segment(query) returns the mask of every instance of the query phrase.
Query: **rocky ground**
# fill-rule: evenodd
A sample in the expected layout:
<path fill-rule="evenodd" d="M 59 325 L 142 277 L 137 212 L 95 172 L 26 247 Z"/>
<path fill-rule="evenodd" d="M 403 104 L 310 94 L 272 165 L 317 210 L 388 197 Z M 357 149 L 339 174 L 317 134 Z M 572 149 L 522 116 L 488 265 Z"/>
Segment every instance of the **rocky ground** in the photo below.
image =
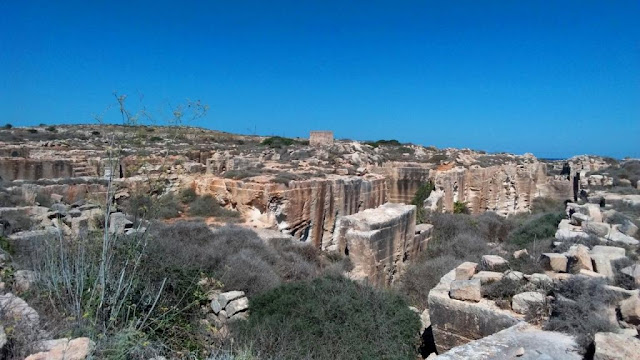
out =
<path fill-rule="evenodd" d="M 203 221 L 214 229 L 230 222 L 254 230 L 257 238 L 266 243 L 280 241 L 307 246 L 327 258 L 346 257 L 351 265 L 340 272 L 347 278 L 391 289 L 410 263 L 428 248 L 435 225 L 424 223 L 426 213 L 470 213 L 476 215 L 491 212 L 510 217 L 528 216 L 535 199 L 567 200 L 564 219 L 558 225 L 552 249 L 534 258 L 523 249 L 509 256 L 537 263 L 546 271 L 528 274 L 513 269 L 509 261 L 496 254 L 485 255 L 479 262 L 465 262 L 449 272 L 429 294 L 429 308 L 412 308 L 422 317 L 422 333 L 433 332 L 433 341 L 423 343 L 447 358 L 500 358 L 543 353 L 556 359 L 561 352 L 577 358 L 623 359 L 637 343 L 640 273 L 637 253 L 640 195 L 635 162 L 580 155 L 565 161 L 542 161 L 531 155 L 491 154 L 465 149 L 440 149 L 388 141 L 365 142 L 327 138 L 296 139 L 236 135 L 196 128 L 98 125 L 78 125 L 4 129 L 0 131 L 0 244 L 3 249 L 0 306 L 3 317 L 0 346 L 30 359 L 84 359 L 95 349 L 97 339 L 78 336 L 57 337 L 59 333 L 39 324 L 41 315 L 28 303 L 42 305 L 42 293 L 35 291 L 45 277 L 29 263 L 29 256 L 54 242 L 80 244 L 96 235 L 109 246 L 108 239 L 142 239 L 155 226 L 195 220 Z M 229 324 L 249 317 L 250 288 L 222 288 L 214 278 L 199 276 L 199 324 L 206 328 L 206 338 L 229 338 Z M 582 290 L 607 292 L 607 298 L 594 301 L 589 311 L 602 312 L 595 327 L 573 325 L 571 304 L 584 300 Z M 37 330 L 17 340 L 14 329 L 21 326 Z M 65 272 L 63 277 L 81 270 L 62 266 Z M 168 285 L 161 281 L 159 294 Z M 288 254 L 289 262 L 300 261 Z M 317 271 L 306 267 L 304 274 Z M 570 335 L 553 335 L 555 330 Z M 557 324 L 570 324 L 571 330 Z M 301 276 L 288 274 L 294 280 Z"/>

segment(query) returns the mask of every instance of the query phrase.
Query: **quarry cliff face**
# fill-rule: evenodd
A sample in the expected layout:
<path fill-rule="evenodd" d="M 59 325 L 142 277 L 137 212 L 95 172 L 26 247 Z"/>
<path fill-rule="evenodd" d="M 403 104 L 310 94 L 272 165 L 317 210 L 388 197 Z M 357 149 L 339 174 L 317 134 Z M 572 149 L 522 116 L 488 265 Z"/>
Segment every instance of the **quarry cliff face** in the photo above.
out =
<path fill-rule="evenodd" d="M 541 192 L 547 187 L 546 165 L 538 162 L 523 164 L 507 164 L 482 168 L 477 166 L 472 166 L 468 168 L 458 167 L 443 171 L 433 171 L 431 176 L 437 188 L 444 191 L 443 202 L 444 211 L 452 212 L 455 202 L 464 202 L 472 213 L 480 213 L 486 211 L 493 211 L 500 214 L 505 215 L 529 211 L 531 202 L 534 197 L 540 196 Z"/>
<path fill-rule="evenodd" d="M 296 181 L 292 181 L 287 184 L 259 183 L 225 179 L 209 176 L 199 178 L 194 184 L 198 193 L 210 193 L 222 202 L 245 213 L 249 222 L 258 227 L 275 227 L 304 241 L 308 241 L 320 248 L 326 247 L 332 236 L 338 216 L 354 214 L 363 210 L 380 206 L 386 202 L 386 194 L 385 179 L 380 176 L 371 175 L 364 177 L 341 177 Z"/>

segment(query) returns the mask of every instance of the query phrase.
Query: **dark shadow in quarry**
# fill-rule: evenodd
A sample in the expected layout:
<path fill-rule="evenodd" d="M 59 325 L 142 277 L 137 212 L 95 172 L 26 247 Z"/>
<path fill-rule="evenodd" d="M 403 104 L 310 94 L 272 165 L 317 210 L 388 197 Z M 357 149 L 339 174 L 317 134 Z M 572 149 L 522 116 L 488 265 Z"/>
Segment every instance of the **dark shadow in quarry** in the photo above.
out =
<path fill-rule="evenodd" d="M 422 342 L 419 351 L 420 354 L 423 358 L 427 358 L 430 354 L 435 353 L 437 354 L 436 349 L 435 342 L 433 334 L 432 326 L 427 327 L 421 335 Z"/>

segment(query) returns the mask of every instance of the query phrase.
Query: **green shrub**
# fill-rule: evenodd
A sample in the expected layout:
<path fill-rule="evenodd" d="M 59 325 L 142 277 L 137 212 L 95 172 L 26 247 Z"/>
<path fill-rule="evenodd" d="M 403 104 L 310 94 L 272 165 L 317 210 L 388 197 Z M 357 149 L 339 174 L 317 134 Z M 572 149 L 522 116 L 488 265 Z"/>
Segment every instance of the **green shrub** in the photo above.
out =
<path fill-rule="evenodd" d="M 453 210 L 454 214 L 470 214 L 469 209 L 468 209 L 466 204 L 462 202 L 456 201 L 455 203 L 454 201 L 454 206 Z"/>
<path fill-rule="evenodd" d="M 210 194 L 207 194 L 203 196 L 199 196 L 190 204 L 189 209 L 189 214 L 193 216 L 201 216 L 208 217 L 212 216 L 219 217 L 227 217 L 232 218 L 239 217 L 240 214 L 238 212 L 226 209 L 220 206 L 216 199 Z"/>
<path fill-rule="evenodd" d="M 158 142 L 163 140 L 163 138 L 156 136 L 154 136 L 150 138 L 149 141 L 154 142 Z"/>
<path fill-rule="evenodd" d="M 157 218 L 167 219 L 174 218 L 178 217 L 181 209 L 181 207 L 178 201 L 175 196 L 171 193 L 159 197 L 153 205 L 153 209 L 152 217 Z"/>
<path fill-rule="evenodd" d="M 189 204 L 193 202 L 197 197 L 197 195 L 194 189 L 190 187 L 188 187 L 180 191 L 180 201 L 185 204 Z"/>
<path fill-rule="evenodd" d="M 563 212 L 565 208 L 563 199 L 561 200 L 545 197 L 535 197 L 531 202 L 531 211 L 533 214 L 546 213 L 552 213 Z"/>
<path fill-rule="evenodd" d="M 435 188 L 433 181 L 428 181 L 422 184 L 421 184 L 413 198 L 411 204 L 417 206 L 416 217 L 416 223 L 421 224 L 419 223 L 424 223 L 425 219 L 425 215 L 424 202 Z"/>
<path fill-rule="evenodd" d="M 258 358 L 287 359 L 298 359 L 311 358 L 319 360 L 328 359 L 413 359 L 417 357 L 416 345 L 418 345 L 420 324 L 417 314 L 413 313 L 402 298 L 388 291 L 378 291 L 368 286 L 356 283 L 343 277 L 327 276 L 312 281 L 286 284 L 251 299 L 251 315 L 248 321 L 240 323 L 233 329 L 241 348 L 251 348 Z"/>
<path fill-rule="evenodd" d="M 294 139 L 283 137 L 277 136 L 273 136 L 262 140 L 261 145 L 267 146 L 271 148 L 280 148 L 293 145 L 296 144 L 300 144 L 302 143 Z"/>
<path fill-rule="evenodd" d="M 364 144 L 369 145 L 375 148 L 379 147 L 380 146 L 401 146 L 402 144 L 398 141 L 394 139 L 388 140 L 381 139 L 374 142 L 372 141 L 365 141 Z"/>
<path fill-rule="evenodd" d="M 31 128 L 27 130 L 29 133 L 34 134 L 38 132 L 38 130 L 36 129 Z"/>
<path fill-rule="evenodd" d="M 4 125 L 4 128 L 7 129 L 11 129 L 13 128 L 12 124 L 8 123 Z"/>
<path fill-rule="evenodd" d="M 509 236 L 509 242 L 518 246 L 525 246 L 531 242 L 537 240 L 553 237 L 561 220 L 564 218 L 564 214 L 560 213 L 546 213 L 534 217 L 515 229 Z"/>
<path fill-rule="evenodd" d="M 450 255 L 444 255 L 431 258 L 423 254 L 410 263 L 406 270 L 401 276 L 398 283 L 398 290 L 402 293 L 406 295 L 410 303 L 419 308 L 428 308 L 428 295 L 431 289 L 435 287 L 443 276 L 463 262 L 463 260 Z"/>
<path fill-rule="evenodd" d="M 50 126 L 46 128 L 47 131 L 55 133 L 56 131 L 57 133 L 57 129 L 53 126 Z"/>

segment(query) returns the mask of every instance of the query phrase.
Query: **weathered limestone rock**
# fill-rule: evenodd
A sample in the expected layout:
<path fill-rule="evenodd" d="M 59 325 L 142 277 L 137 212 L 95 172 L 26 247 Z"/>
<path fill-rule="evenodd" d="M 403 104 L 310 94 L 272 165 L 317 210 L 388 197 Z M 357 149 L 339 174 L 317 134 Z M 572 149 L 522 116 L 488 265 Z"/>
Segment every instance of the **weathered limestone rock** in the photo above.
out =
<path fill-rule="evenodd" d="M 602 223 L 590 221 L 582 223 L 582 227 L 585 232 L 601 237 L 606 237 L 611 229 L 610 225 L 606 223 Z"/>
<path fill-rule="evenodd" d="M 589 254 L 589 250 L 585 245 L 579 244 L 574 247 L 572 246 L 568 252 L 568 255 L 570 262 L 569 266 L 578 269 L 583 269 L 593 271 L 593 267 L 591 258 Z"/>
<path fill-rule="evenodd" d="M 545 296 L 538 292 L 523 292 L 525 293 L 516 294 L 512 299 L 512 309 L 517 313 L 522 314 L 526 314 L 531 306 L 539 306 L 545 303 Z"/>
<path fill-rule="evenodd" d="M 369 209 L 356 214 L 342 217 L 338 219 L 333 241 L 342 253 L 348 253 L 354 267 L 351 273 L 352 277 L 358 279 L 367 278 L 374 284 L 381 286 L 388 286 L 402 273 L 405 262 L 413 258 L 420 250 L 415 241 L 415 226 L 416 206 L 410 205 L 388 203 L 375 209 Z"/>
<path fill-rule="evenodd" d="M 43 242 L 49 239 L 53 239 L 57 238 L 60 234 L 56 228 L 52 227 L 48 227 L 42 230 L 38 230 L 26 231 L 15 233 L 9 236 L 9 239 L 12 243 L 16 249 L 20 249 L 19 252 L 24 253 L 29 253 L 33 249 L 40 246 Z"/>
<path fill-rule="evenodd" d="M 514 163 L 481 168 L 473 166 L 469 168 L 457 167 L 443 171 L 434 171 L 431 177 L 435 180 L 436 188 L 444 190 L 443 206 L 446 211 L 452 212 L 455 200 L 466 203 L 473 214 L 488 211 L 492 211 L 504 215 L 528 211 L 532 199 L 539 194 L 538 188 L 546 185 L 547 178 L 546 173 L 546 164 L 535 161 L 521 165 Z"/>
<path fill-rule="evenodd" d="M 569 229 L 561 229 L 559 228 L 556 232 L 554 237 L 558 240 L 562 241 L 565 240 L 570 240 L 583 238 L 584 239 L 589 237 L 589 234 L 586 233 L 582 231 L 577 231 Z"/>
<path fill-rule="evenodd" d="M 22 293 L 27 291 L 31 288 L 34 283 L 36 279 L 36 272 L 29 270 L 19 270 L 14 273 L 14 290 L 18 293 Z"/>
<path fill-rule="evenodd" d="M 455 269 L 455 280 L 469 280 L 475 273 L 477 267 L 477 263 L 471 262 L 465 262 L 461 264 Z"/>
<path fill-rule="evenodd" d="M 415 163 L 388 162 L 379 167 L 374 168 L 373 171 L 386 177 L 386 186 L 388 193 L 388 201 L 394 203 L 402 203 L 409 204 L 420 187 L 430 179 L 431 170 L 423 164 Z M 442 212 L 442 200 L 436 197 L 443 191 L 433 190 L 430 195 L 434 196 L 427 206 L 423 205 L 428 211 Z"/>
<path fill-rule="evenodd" d="M 612 246 L 596 245 L 591 251 L 592 254 L 601 254 L 613 260 L 617 260 L 626 257 L 626 251 L 624 248 Z"/>
<path fill-rule="evenodd" d="M 565 255 L 556 253 L 543 253 L 541 259 L 542 264 L 547 270 L 551 270 L 557 272 L 566 272 L 567 270 L 568 259 Z"/>
<path fill-rule="evenodd" d="M 415 232 L 414 243 L 416 244 L 418 251 L 422 251 L 422 250 L 426 249 L 427 245 L 431 238 L 433 231 L 433 225 L 429 224 L 417 224 L 415 228 Z"/>
<path fill-rule="evenodd" d="M 584 358 L 578 351 L 578 346 L 573 337 L 566 334 L 541 330 L 529 324 L 521 323 L 491 335 L 453 348 L 447 352 L 436 357 L 439 360 L 503 360 L 507 359 L 542 360 L 580 360 Z"/>
<path fill-rule="evenodd" d="M 595 333 L 595 351 L 593 359 L 596 360 L 627 360 L 640 357 L 640 341 L 638 338 L 624 334 L 621 334 L 608 332 L 606 333 Z"/>
<path fill-rule="evenodd" d="M 29 356 L 24 360 L 83 360 L 92 354 L 95 347 L 95 343 L 91 339 L 84 337 L 70 340 L 66 339 L 62 339 L 54 346 L 49 350 L 45 352 L 40 352 Z"/>
<path fill-rule="evenodd" d="M 219 303 L 221 308 L 225 308 L 229 302 L 241 298 L 245 296 L 245 293 L 242 291 L 230 291 L 223 293 L 219 294 L 217 299 Z"/>
<path fill-rule="evenodd" d="M 18 320 L 24 321 L 33 327 L 38 326 L 39 320 L 39 316 L 36 311 L 32 308 L 22 299 L 11 293 L 0 295 L 0 309 L 4 316 L 9 316 Z"/>
<path fill-rule="evenodd" d="M 508 261 L 501 257 L 497 255 L 482 255 L 481 265 L 486 269 L 500 271 L 505 269 L 508 265 Z"/>
<path fill-rule="evenodd" d="M 620 302 L 620 312 L 622 316 L 623 320 L 631 324 L 640 325 L 640 296 L 636 294 Z"/>
<path fill-rule="evenodd" d="M 437 350 L 440 354 L 454 347 L 492 334 L 516 324 L 520 321 L 513 312 L 498 308 L 494 302 L 482 299 L 478 302 L 463 301 L 452 299 L 449 295 L 451 284 L 455 279 L 455 271 L 454 269 L 441 278 L 440 283 L 429 292 L 429 311 L 433 333 Z"/>
<path fill-rule="evenodd" d="M 629 236 L 635 236 L 638 230 L 638 228 L 633 222 L 628 219 L 625 219 L 622 223 L 617 225 L 616 229 L 622 233 Z"/>
<path fill-rule="evenodd" d="M 124 234 L 125 230 L 133 227 L 133 223 L 127 219 L 124 213 L 117 212 L 110 214 L 109 229 L 109 233 L 120 235 Z"/>
<path fill-rule="evenodd" d="M 579 275 L 581 275 L 593 278 L 606 278 L 608 277 L 604 274 L 601 274 L 593 271 L 591 270 L 584 269 L 580 269 L 578 272 Z"/>
<path fill-rule="evenodd" d="M 550 286 L 553 282 L 553 280 L 546 274 L 536 273 L 529 275 L 529 280 L 530 282 L 540 286 Z"/>
<path fill-rule="evenodd" d="M 520 249 L 522 250 L 518 250 L 513 253 L 513 257 L 516 259 L 518 259 L 524 256 L 528 256 L 529 254 L 527 249 Z"/>
<path fill-rule="evenodd" d="M 612 280 L 615 276 L 615 274 L 611 263 L 612 259 L 604 254 L 592 254 L 591 257 L 593 263 L 593 267 L 594 271 Z"/>
<path fill-rule="evenodd" d="M 198 194 L 212 194 L 222 203 L 231 204 L 244 214 L 249 214 L 252 222 L 258 223 L 259 227 L 274 227 L 303 241 L 309 242 L 321 249 L 328 250 L 339 250 L 337 244 L 333 243 L 334 231 L 337 227 L 337 219 L 342 216 L 354 214 L 363 210 L 377 207 L 385 203 L 387 199 L 386 180 L 382 175 L 369 175 L 362 176 L 342 177 L 330 175 L 322 179 L 291 181 L 287 186 L 283 184 L 249 182 L 206 176 L 197 179 L 196 183 L 192 184 Z"/>
<path fill-rule="evenodd" d="M 634 279 L 635 284 L 640 287 L 640 266 L 639 264 L 635 264 L 628 267 L 626 267 L 620 270 L 621 272 L 622 273 Z"/>
<path fill-rule="evenodd" d="M 476 279 L 470 280 L 455 280 L 451 282 L 451 286 L 449 294 L 451 298 L 459 300 L 473 301 L 477 302 L 481 300 L 482 297 L 481 292 L 481 284 L 480 280 Z"/>
<path fill-rule="evenodd" d="M 50 160 L 36 159 L 14 158 L 0 158 L 0 176 L 4 181 L 23 180 L 27 180 L 36 181 L 34 180 L 61 178 L 69 178 L 73 177 L 73 162 L 67 159 L 63 160 Z"/>
<path fill-rule="evenodd" d="M 571 215 L 571 224 L 576 226 L 580 226 L 582 224 L 586 222 L 592 221 L 592 219 L 590 216 L 580 213 L 577 212 Z"/>
<path fill-rule="evenodd" d="M 225 310 L 229 316 L 232 316 L 242 311 L 246 311 L 249 307 L 249 303 L 247 298 L 246 297 L 243 297 L 230 301 L 225 308 Z"/>
<path fill-rule="evenodd" d="M 444 190 L 436 189 L 431 192 L 429 196 L 424 202 L 423 206 L 425 210 L 436 213 L 443 211 L 443 204 Z"/>
<path fill-rule="evenodd" d="M 612 228 L 607 237 L 607 240 L 611 241 L 628 245 L 636 246 L 636 245 L 640 244 L 640 241 L 630 236 L 624 234 L 619 231 L 616 228 Z"/>
<path fill-rule="evenodd" d="M 525 274 L 519 271 L 509 270 L 504 273 L 504 275 L 505 277 L 513 281 L 521 281 L 525 279 L 524 275 Z"/>
<path fill-rule="evenodd" d="M 486 284 L 494 282 L 499 281 L 504 277 L 504 274 L 500 272 L 488 271 L 481 271 L 474 275 L 473 275 L 472 279 L 475 279 L 480 280 L 481 284 Z"/>

